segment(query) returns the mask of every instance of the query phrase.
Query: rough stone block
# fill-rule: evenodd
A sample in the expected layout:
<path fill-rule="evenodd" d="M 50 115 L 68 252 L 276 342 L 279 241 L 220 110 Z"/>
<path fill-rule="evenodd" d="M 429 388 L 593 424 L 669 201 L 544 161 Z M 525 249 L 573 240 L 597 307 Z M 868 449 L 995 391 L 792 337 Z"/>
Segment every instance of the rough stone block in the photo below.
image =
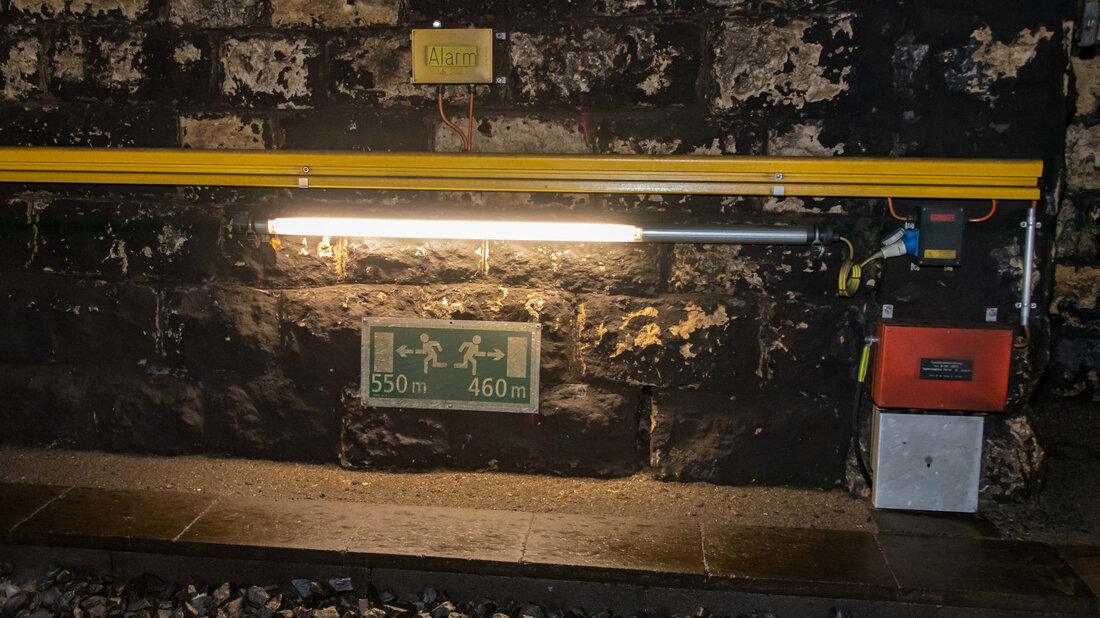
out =
<path fill-rule="evenodd" d="M 323 112 L 301 112 L 280 118 L 282 146 L 288 149 L 308 149 L 409 152 L 426 150 L 430 142 L 430 126 L 432 115 L 427 112 L 394 112 L 379 113 L 365 110 L 339 111 L 327 110 Z"/>
<path fill-rule="evenodd" d="M 232 371 L 219 373 L 207 382 L 208 407 L 207 418 L 207 447 L 215 451 L 234 455 L 294 461 L 333 461 L 338 451 L 339 438 L 336 414 L 337 398 L 316 386 L 293 379 L 278 369 L 256 376 Z"/>
<path fill-rule="evenodd" d="M 1088 126 L 1081 124 L 1073 124 L 1067 129 L 1065 158 L 1066 170 L 1066 181 L 1069 188 L 1076 190 L 1091 190 L 1100 189 L 1100 154 L 1100 125 Z"/>
<path fill-rule="evenodd" d="M 398 21 L 398 0 L 272 0 L 272 25 L 276 27 L 297 27 L 301 26 L 323 28 L 351 28 L 380 25 L 396 25 Z"/>
<path fill-rule="evenodd" d="M 832 294 L 812 296 L 789 292 L 761 298 L 760 361 L 756 373 L 769 389 L 815 398 L 825 397 L 841 406 L 853 397 L 861 339 L 857 325 L 868 323 L 861 305 Z"/>
<path fill-rule="evenodd" d="M 35 38 L 17 36 L 0 44 L 0 84 L 2 84 L 2 99 L 8 101 L 21 100 L 33 95 L 39 91 L 39 59 L 41 52 L 41 42 Z"/>
<path fill-rule="evenodd" d="M 774 19 L 736 18 L 722 23 L 711 34 L 710 39 L 714 60 L 710 71 L 714 89 L 708 101 L 718 111 L 740 109 L 748 105 L 788 106 L 800 110 L 808 104 L 836 100 L 848 91 L 854 51 L 853 17 L 846 14 L 812 19 L 796 18 L 781 22 Z"/>
<path fill-rule="evenodd" d="M 406 19 L 416 24 L 428 24 L 435 19 L 443 19 L 445 27 L 464 27 L 467 23 L 482 24 L 491 24 L 499 28 L 503 24 L 512 23 L 518 19 L 547 21 L 549 17 L 566 18 L 587 10 L 588 5 L 577 0 L 482 0 L 476 3 L 457 3 L 450 0 L 409 0 L 403 5 L 409 13 Z"/>
<path fill-rule="evenodd" d="M 1100 268 L 1088 266 L 1075 267 L 1060 265 L 1055 265 L 1053 297 L 1049 308 L 1056 326 L 1085 327 L 1093 325 L 1100 325 L 1100 272 Z"/>
<path fill-rule="evenodd" d="M 723 122 L 701 117 L 695 112 L 664 111 L 654 115 L 632 114 L 628 119 L 614 115 L 599 118 L 596 133 L 596 147 L 599 152 L 626 155 L 726 155 L 730 154 L 747 155 L 763 154 L 763 145 L 766 132 L 759 124 L 749 119 L 740 119 L 736 122 Z"/>
<path fill-rule="evenodd" d="M 758 310 L 756 295 L 742 287 L 737 293 L 722 297 L 707 295 L 671 295 L 648 299 L 620 296 L 585 295 L 578 298 L 577 327 L 579 342 L 577 365 L 582 376 L 587 379 L 665 386 L 729 386 L 740 383 L 757 383 L 755 374 L 760 362 Z"/>
<path fill-rule="evenodd" d="M 21 16 L 39 21 L 45 21 L 59 18 L 72 17 L 80 19 L 118 19 L 133 20 L 149 18 L 149 0 L 11 0 L 10 9 Z"/>
<path fill-rule="evenodd" d="M 588 154 L 591 150 L 586 127 L 574 119 L 564 120 L 529 117 L 495 116 L 474 119 L 474 135 L 471 141 L 472 152 L 507 153 Z M 441 122 L 436 124 L 434 134 L 434 149 L 438 152 L 457 152 L 462 150 L 462 139 L 451 129 Z M 463 130 L 467 130 L 466 117 L 454 117 L 450 120 Z"/>
<path fill-rule="evenodd" d="M 124 104 L 113 105 L 93 104 L 64 104 L 50 107 L 31 106 L 6 110 L 0 117 L 0 144 L 15 146 L 64 146 L 178 148 L 178 120 L 172 113 L 162 107 Z"/>
<path fill-rule="evenodd" d="M 33 230 L 33 254 L 27 261 L 28 267 L 37 270 L 110 279 L 169 279 L 177 281 L 203 280 L 213 276 L 218 264 L 217 248 L 220 240 L 222 218 L 208 206 L 172 206 L 137 202 L 131 197 L 119 196 L 98 200 L 39 194 L 26 197 L 34 207 L 28 211 L 28 220 Z"/>
<path fill-rule="evenodd" d="M 212 39 L 205 31 L 156 29 L 152 31 L 145 44 L 144 51 L 149 68 L 150 84 L 150 98 L 159 101 L 173 101 L 211 106 L 217 105 L 217 90 L 212 84 L 212 76 L 215 71 Z"/>
<path fill-rule="evenodd" d="M 469 284 L 458 287 L 435 286 L 349 285 L 323 288 L 282 291 L 284 334 L 293 369 L 312 380 L 338 386 L 357 381 L 360 371 L 361 319 L 367 316 L 526 322 L 542 323 L 541 379 L 548 382 L 562 382 L 574 375 L 573 359 L 574 325 L 571 296 L 549 290 L 521 289 Z"/>
<path fill-rule="evenodd" d="M 35 197 L 20 195 L 0 198 L 0 230 L 4 230 L 0 237 L 0 271 L 24 269 L 31 259 L 34 242 L 34 231 L 32 223 L 36 205 L 40 203 Z"/>
<path fill-rule="evenodd" d="M 1053 460 L 1064 459 L 1093 459 L 1100 458 L 1100 415 L 1096 414 L 1096 404 L 1087 397 L 1066 401 L 1055 398 L 1049 399 L 1027 411 L 1027 417 L 1047 455 Z"/>
<path fill-rule="evenodd" d="M 419 106 L 429 106 L 436 96 L 433 88 L 410 83 L 412 67 L 410 38 L 408 32 L 394 32 L 368 37 L 354 37 L 340 40 L 332 49 L 330 68 L 334 99 L 367 104 L 389 106 L 396 104 L 411 102 Z"/>
<path fill-rule="evenodd" d="M 144 32 L 120 33 L 107 37 L 101 36 L 87 43 L 96 50 L 89 70 L 100 89 L 113 94 L 130 95 L 136 94 L 148 80 L 146 69 L 148 62 L 143 49 L 147 36 Z"/>
<path fill-rule="evenodd" d="M 59 30 L 52 40 L 48 53 L 49 75 L 47 86 L 50 93 L 64 100 L 114 99 L 158 101 L 162 106 L 169 101 L 204 102 L 211 99 L 210 80 L 213 65 L 209 42 L 205 35 L 179 32 L 156 27 L 139 30 L 129 29 L 93 29 L 72 26 Z"/>
<path fill-rule="evenodd" d="M 181 145 L 185 148 L 208 149 L 263 149 L 271 147 L 273 139 L 272 131 L 266 119 L 259 117 L 232 115 L 197 115 L 197 116 L 180 116 L 180 127 Z"/>
<path fill-rule="evenodd" d="M 766 267 L 759 250 L 743 245 L 718 245 L 678 244 L 673 247 L 672 263 L 669 276 L 671 290 L 676 292 L 717 291 L 728 293 L 739 287 L 747 286 L 761 290 L 765 287 L 760 273 L 761 269 Z"/>
<path fill-rule="evenodd" d="M 222 44 L 220 59 L 222 77 L 221 91 L 231 104 L 238 106 L 253 106 L 287 108 L 297 108 L 308 107 L 312 104 L 317 76 L 317 49 L 315 44 L 306 38 L 279 38 L 260 36 L 248 38 L 230 38 Z"/>
<path fill-rule="evenodd" d="M 822 143 L 823 122 L 813 122 L 812 123 L 795 125 L 782 132 L 774 131 L 769 132 L 768 145 L 768 155 L 775 156 L 828 157 L 845 154 L 846 143 L 827 139 Z"/>
<path fill-rule="evenodd" d="M 0 421 L 6 429 L 0 433 L 0 443 L 22 445 L 60 445 L 90 448 L 100 446 L 94 429 L 96 421 L 93 408 L 86 403 L 88 381 L 79 379 L 80 369 L 73 365 L 35 366 L 5 364 L 0 366 L 0 388 L 8 402 L 0 408 Z"/>
<path fill-rule="evenodd" d="M 345 392 L 342 415 L 341 459 L 344 465 L 358 467 L 430 467 L 442 465 L 467 469 L 489 468 L 506 471 L 605 476 L 632 474 L 640 468 L 637 437 L 638 431 L 639 390 L 617 385 L 564 384 L 545 386 L 541 389 L 538 415 L 451 410 L 368 408 L 361 406 L 358 392 L 351 388 Z"/>
<path fill-rule="evenodd" d="M 11 0 L 8 4 L 8 9 L 14 13 L 26 18 L 37 20 L 49 20 L 62 15 L 66 12 L 68 5 L 68 0 Z"/>
<path fill-rule="evenodd" d="M 963 93 L 990 101 L 994 99 L 1003 80 L 1019 78 L 1020 74 L 1038 55 L 1040 44 L 1045 41 L 1048 49 L 1053 52 L 1061 35 L 1044 27 L 1022 29 L 1006 42 L 1002 40 L 1004 33 L 995 34 L 987 24 L 970 32 L 968 43 L 960 47 L 948 49 L 942 55 L 946 68 L 944 76 L 946 87 L 949 92 Z"/>
<path fill-rule="evenodd" d="M 664 14 L 684 11 L 689 12 L 696 8 L 694 0 L 595 0 L 593 9 L 597 14 L 611 16 L 625 16 L 655 14 Z"/>
<path fill-rule="evenodd" d="M 679 481 L 704 481 L 731 485 L 764 484 L 833 487 L 842 480 L 849 439 L 847 407 L 832 399 L 815 399 L 788 393 L 750 389 L 742 392 L 725 392 L 686 390 L 659 390 L 656 394 L 652 414 L 650 464 L 658 478 Z"/>
<path fill-rule="evenodd" d="M 164 302 L 164 349 L 171 365 L 187 367 L 192 374 L 203 376 L 214 370 L 262 370 L 277 361 L 281 355 L 282 335 L 280 331 L 278 298 L 272 293 L 242 286 L 219 286 L 209 285 L 195 288 L 181 288 L 170 291 Z"/>
<path fill-rule="evenodd" d="M 0 363 L 89 363 L 128 360 L 155 359 L 160 355 L 157 293 L 148 287 L 83 280 L 51 274 L 8 273 L 0 284 L 0 312 L 4 317 L 0 324 Z"/>
<path fill-rule="evenodd" d="M 1070 56 L 1071 72 L 1075 82 L 1076 95 L 1074 112 L 1078 116 L 1087 116 L 1094 117 L 1100 110 L 1100 63 L 1093 58 L 1082 58 L 1078 56 Z"/>
<path fill-rule="evenodd" d="M 997 416 L 990 415 L 985 421 L 979 498 L 1000 501 L 1020 501 L 1028 496 L 1037 488 L 1046 453 L 1037 438 L 1027 417 L 1023 415 Z"/>
<path fill-rule="evenodd" d="M 49 86 L 51 91 L 55 94 L 62 97 L 84 94 L 88 73 L 86 66 L 88 50 L 86 46 L 84 37 L 78 30 L 70 29 L 61 32 L 53 39 L 50 51 L 50 77 Z"/>
<path fill-rule="evenodd" d="M 1057 223 L 1054 246 L 1056 260 L 1078 260 L 1085 263 L 1093 263 L 1100 262 L 1100 190 L 1099 191 L 1077 192 L 1066 195 L 1058 206 Z"/>
<path fill-rule="evenodd" d="M 561 289 L 578 293 L 589 292 L 653 296 L 662 290 L 664 282 L 661 266 L 667 248 L 654 244 L 608 243 L 559 243 L 551 244 L 512 242 L 508 243 L 490 243 L 486 264 L 489 276 L 508 286 L 527 286 L 545 289 Z"/>
<path fill-rule="evenodd" d="M 204 438 L 205 411 L 201 386 L 188 378 L 174 375 L 166 368 L 136 366 L 127 371 L 102 370 L 91 382 L 87 400 L 91 402 L 102 447 L 111 450 L 171 454 L 192 453 L 201 448 Z"/>
<path fill-rule="evenodd" d="M 259 0 L 173 0 L 168 6 L 168 22 L 180 26 L 192 26 L 204 29 L 231 28 L 241 28 L 257 25 L 263 17 L 263 6 Z"/>
<path fill-rule="evenodd" d="M 97 365 L 36 366 L 4 365 L 0 371 L 0 387 L 10 400 L 0 411 L 0 421 L 6 428 L 0 440 L 13 444 L 65 445 L 162 454 L 193 452 L 202 444 L 204 411 L 199 387 L 190 380 L 163 373 L 135 364 L 122 365 L 105 363 Z"/>
<path fill-rule="evenodd" d="M 149 17 L 149 0 L 70 0 L 68 9 L 73 15 L 85 18 L 120 18 L 128 20 L 132 20 Z"/>
<path fill-rule="evenodd" d="M 831 255 L 818 257 L 814 249 L 807 246 L 697 245 L 680 244 L 674 247 L 669 277 L 669 288 L 675 292 L 691 292 L 728 294 L 745 285 L 767 297 L 781 298 L 796 295 L 812 298 L 827 297 L 835 294 L 837 282 L 834 269 L 840 260 L 840 246 L 835 246 Z M 802 225 L 811 222 L 808 216 L 817 212 L 803 205 L 797 198 L 789 198 L 782 202 L 770 199 L 764 202 L 764 212 L 773 211 L 775 221 L 787 215 L 801 219 Z"/>
<path fill-rule="evenodd" d="M 545 105 L 577 105 L 621 108 L 624 104 L 664 106 L 688 105 L 696 101 L 695 87 L 699 57 L 698 42 L 701 38 L 693 23 L 676 23 L 646 29 L 633 24 L 611 27 L 591 26 L 576 30 L 559 29 L 551 32 L 512 32 L 509 51 L 512 69 L 509 85 L 514 98 L 518 103 Z"/>
<path fill-rule="evenodd" d="M 427 241 L 411 242 L 402 240 L 280 236 L 258 248 L 247 245 L 230 244 L 232 254 L 255 266 L 252 272 L 241 272 L 247 282 L 257 281 L 265 287 L 286 288 L 335 285 L 346 283 L 377 283 L 444 284 L 470 282 L 479 279 L 481 242 L 472 241 Z"/>
<path fill-rule="evenodd" d="M 1056 399 L 1100 402 L 1100 346 L 1096 345 L 1095 336 L 1079 329 L 1059 329 L 1054 340 L 1046 382 L 1043 386 L 1044 393 Z"/>

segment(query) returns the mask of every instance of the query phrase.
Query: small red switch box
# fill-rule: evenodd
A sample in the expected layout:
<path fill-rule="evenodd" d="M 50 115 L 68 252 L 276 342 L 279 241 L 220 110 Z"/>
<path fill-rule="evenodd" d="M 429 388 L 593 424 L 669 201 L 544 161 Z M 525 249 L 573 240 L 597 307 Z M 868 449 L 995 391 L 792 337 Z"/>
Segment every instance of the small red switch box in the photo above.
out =
<path fill-rule="evenodd" d="M 1012 330 L 1008 327 L 989 324 L 975 325 L 950 325 L 938 322 L 895 320 L 879 320 L 877 327 L 878 343 L 873 366 L 872 399 L 881 408 L 910 408 L 936 410 L 1003 411 L 1005 407 L 1012 348 Z"/>

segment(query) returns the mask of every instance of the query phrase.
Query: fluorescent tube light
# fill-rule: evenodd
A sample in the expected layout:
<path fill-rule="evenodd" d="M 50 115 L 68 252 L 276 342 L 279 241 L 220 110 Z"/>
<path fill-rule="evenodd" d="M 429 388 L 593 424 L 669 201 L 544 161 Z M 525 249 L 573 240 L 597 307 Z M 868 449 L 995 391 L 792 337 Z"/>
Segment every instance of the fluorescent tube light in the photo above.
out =
<path fill-rule="evenodd" d="M 356 218 L 291 217 L 270 219 L 267 223 L 267 233 L 296 236 L 340 236 L 372 238 L 446 239 L 591 242 L 633 242 L 639 240 L 641 232 L 639 228 L 630 225 L 585 223 L 551 223 L 439 220 L 415 220 Z"/>
<path fill-rule="evenodd" d="M 723 226 L 644 228 L 624 224 L 431 220 L 364 218 L 290 217 L 269 219 L 254 219 L 247 214 L 239 214 L 232 222 L 238 232 L 295 236 L 424 239 L 496 240 L 551 242 L 615 242 L 754 244 L 829 244 L 839 238 L 833 228 L 808 225 L 795 226 L 779 225 L 731 225 Z"/>

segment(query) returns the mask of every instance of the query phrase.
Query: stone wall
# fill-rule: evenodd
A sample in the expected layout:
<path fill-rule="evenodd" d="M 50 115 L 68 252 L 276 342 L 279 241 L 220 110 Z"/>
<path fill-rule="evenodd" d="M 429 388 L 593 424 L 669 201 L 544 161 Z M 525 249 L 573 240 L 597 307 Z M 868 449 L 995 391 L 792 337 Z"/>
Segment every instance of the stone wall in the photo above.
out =
<path fill-rule="evenodd" d="M 838 226 L 865 255 L 893 225 L 879 200 L 630 195 L 575 195 L 8 185 L 0 187 L 0 435 L 4 441 L 171 453 L 206 452 L 375 466 L 487 468 L 567 474 L 617 475 L 648 469 L 663 479 L 834 486 L 844 479 L 851 435 L 849 414 L 856 349 L 885 302 L 895 305 L 895 316 L 980 320 L 991 305 L 1012 324 L 1021 270 L 1019 221 L 1026 204 L 1006 202 L 989 222 L 970 226 L 967 263 L 959 269 L 911 271 L 903 259 L 871 267 L 862 294 L 852 301 L 834 296 L 839 245 L 820 258 L 806 247 L 539 244 L 272 238 L 270 243 L 232 235 L 226 223 L 236 212 L 471 216 L 654 223 L 819 223 Z M 1066 14 L 1061 2 L 855 2 L 688 0 L 569 0 L 447 3 L 421 0 L 2 0 L 0 144 L 456 152 L 460 141 L 439 121 L 433 91 L 409 84 L 409 30 L 439 18 L 453 26 L 489 26 L 508 33 L 496 52 L 506 85 L 478 86 L 474 151 L 503 152 L 1042 158 L 1048 195 L 1056 195 L 1064 148 L 1087 150 L 1092 130 L 1086 112 L 1065 141 Z M 473 412 L 362 409 L 357 400 L 359 319 L 368 315 L 542 322 L 543 342 L 540 414 L 535 417 Z M 1061 212 L 1059 234 L 1079 239 L 1053 270 L 1049 258 L 1056 202 L 1042 201 L 1038 298 L 1086 288 L 1097 278 L 1084 264 L 1096 253 L 1094 186 L 1079 185 Z M 1030 431 L 1025 409 L 1046 366 L 1050 339 L 1045 309 L 1039 308 L 1031 349 L 1016 354 L 1010 418 L 991 420 L 991 437 L 1013 454 Z M 1058 333 L 1057 358 L 1096 339 L 1095 325 Z M 454 119 L 460 117 L 466 89 L 451 88 L 446 101 Z M 997 463 L 988 470 L 993 481 L 1020 471 Z"/>
<path fill-rule="evenodd" d="M 1100 457 L 1100 441 L 1097 437 L 1100 426 L 1100 348 L 1097 344 L 1100 330 L 1100 153 L 1100 61 L 1086 52 L 1072 56 L 1068 78 L 1072 94 L 1067 103 L 1070 121 L 1066 134 L 1064 191 L 1056 221 L 1052 296 L 1050 302 L 1052 333 L 1051 368 L 1047 374 L 1036 402 L 1035 426 L 1040 436 L 1054 454 L 1069 457 Z"/>

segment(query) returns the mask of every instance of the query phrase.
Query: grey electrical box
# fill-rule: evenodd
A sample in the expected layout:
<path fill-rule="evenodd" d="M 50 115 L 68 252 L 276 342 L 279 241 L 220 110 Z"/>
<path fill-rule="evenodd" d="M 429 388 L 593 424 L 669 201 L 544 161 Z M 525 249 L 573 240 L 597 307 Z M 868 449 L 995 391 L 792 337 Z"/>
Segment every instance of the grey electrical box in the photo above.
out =
<path fill-rule="evenodd" d="M 977 416 L 892 412 L 883 412 L 877 409 L 873 418 L 873 503 L 875 508 L 976 513 L 980 475 L 984 417 Z"/>

